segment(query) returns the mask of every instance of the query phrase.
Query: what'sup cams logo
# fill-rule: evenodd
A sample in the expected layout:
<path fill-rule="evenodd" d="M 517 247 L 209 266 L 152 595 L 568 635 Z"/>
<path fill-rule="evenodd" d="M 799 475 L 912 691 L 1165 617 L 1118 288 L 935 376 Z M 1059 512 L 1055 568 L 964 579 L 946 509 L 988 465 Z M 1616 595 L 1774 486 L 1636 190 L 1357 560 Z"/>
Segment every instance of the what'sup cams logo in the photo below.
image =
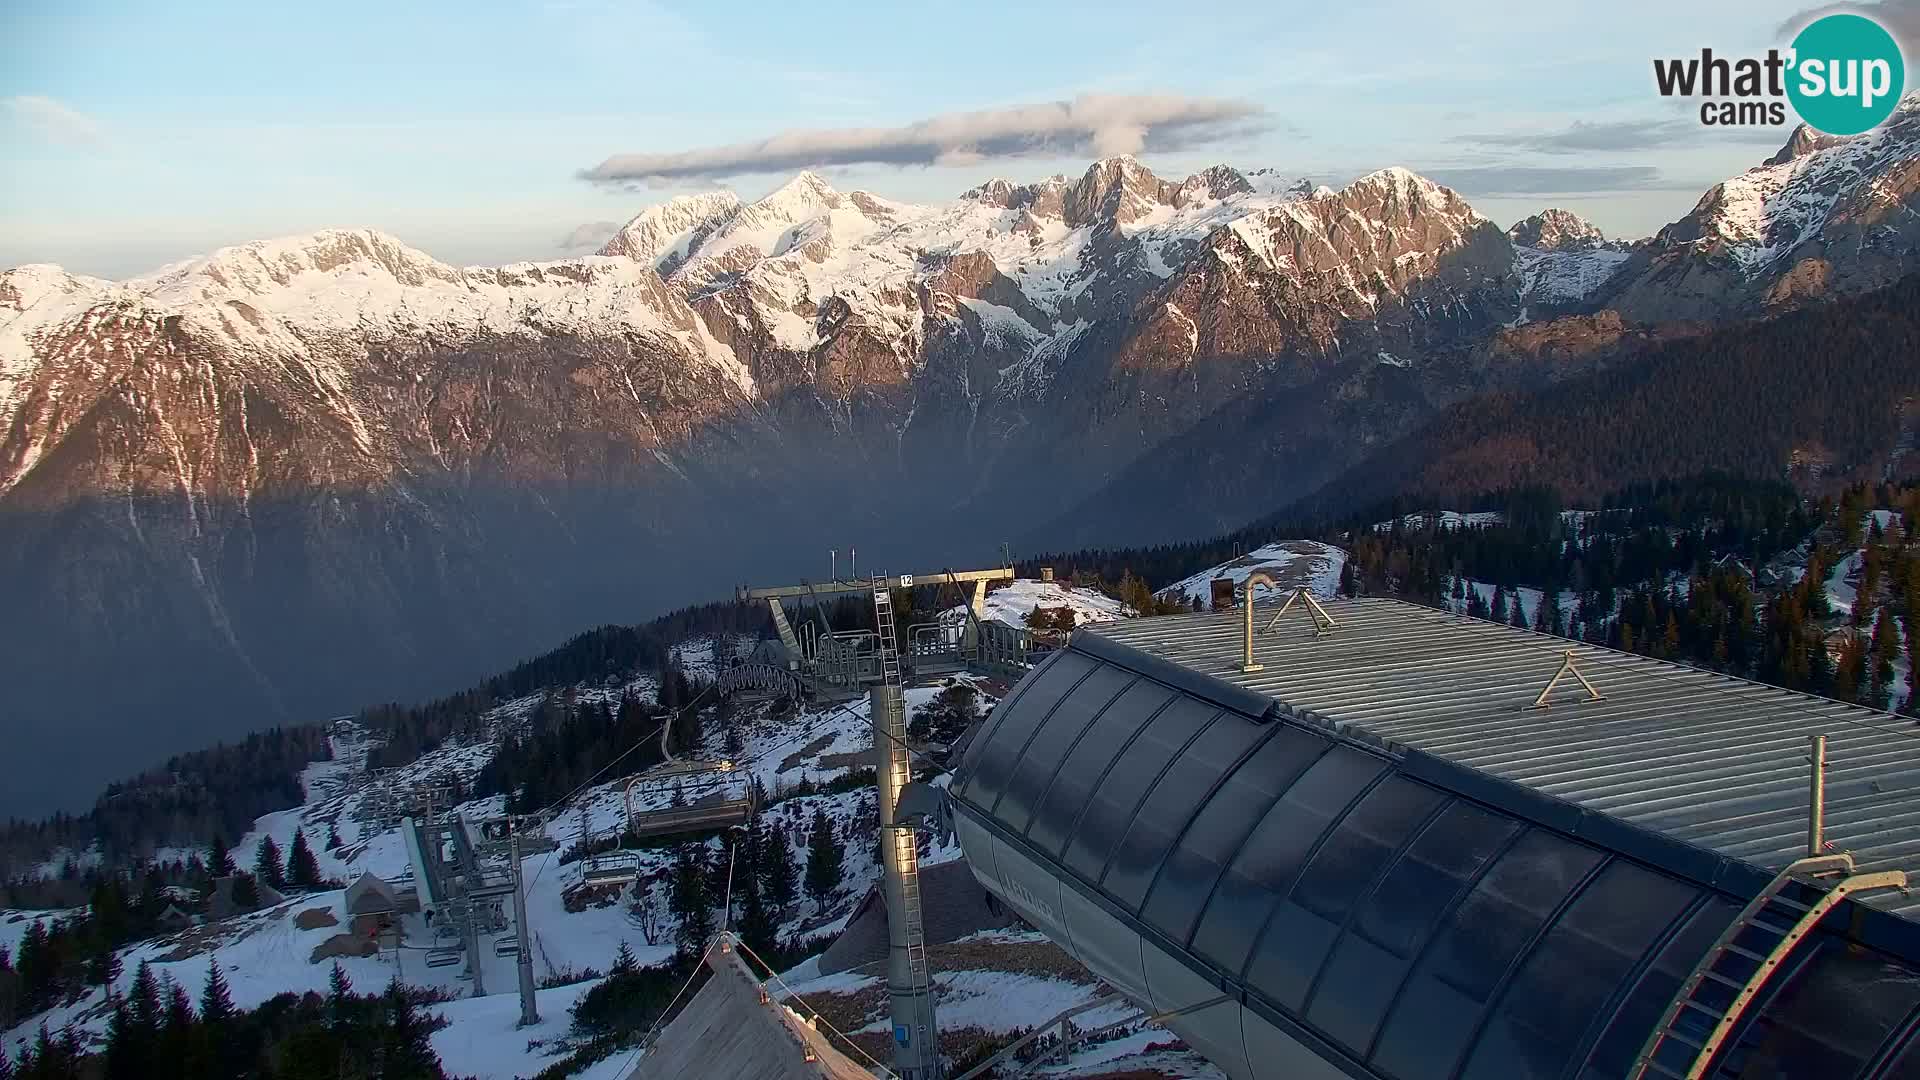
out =
<path fill-rule="evenodd" d="M 1656 85 L 1662 97 L 1704 98 L 1699 107 L 1700 123 L 1709 126 L 1784 125 L 1787 103 L 1811 127 L 1827 135 L 1853 135 L 1868 131 L 1888 119 L 1905 88 L 1904 58 L 1896 39 L 1873 19 L 1854 13 L 1837 13 L 1816 19 L 1801 30 L 1787 50 L 1769 49 L 1764 57 L 1726 58 L 1704 47 L 1698 57 L 1653 60 Z"/>

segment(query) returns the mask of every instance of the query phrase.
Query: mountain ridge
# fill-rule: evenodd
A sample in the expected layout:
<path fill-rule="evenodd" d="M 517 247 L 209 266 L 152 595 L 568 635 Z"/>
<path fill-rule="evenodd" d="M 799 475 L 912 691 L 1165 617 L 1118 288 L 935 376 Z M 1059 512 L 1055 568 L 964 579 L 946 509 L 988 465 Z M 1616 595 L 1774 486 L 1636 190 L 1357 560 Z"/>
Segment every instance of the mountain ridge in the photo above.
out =
<path fill-rule="evenodd" d="M 1134 158 L 1111 158 L 1072 178 L 987 182 L 944 204 L 907 204 L 803 175 L 751 204 L 723 192 L 681 197 L 634 215 L 597 255 L 496 267 L 452 267 L 375 230 L 337 230 L 228 248 L 117 284 L 36 265 L 0 275 L 0 590 L 45 616 L 0 630 L 0 666 L 44 742 L 105 733 L 128 710 L 159 709 L 139 758 L 105 764 L 121 772 L 180 744 L 171 727 L 219 716 L 196 740 L 443 688 L 573 629 L 706 598 L 723 582 L 817 574 L 815 551 L 857 544 L 878 565 L 962 564 L 1012 538 L 1028 549 L 1068 543 L 1135 543 L 1231 528 L 1307 494 L 1459 400 L 1566 379 L 1613 363 L 1642 339 L 1679 336 L 1694 322 L 1647 320 L 1608 304 L 1655 270 L 1714 254 L 1683 248 L 1528 250 L 1452 191 L 1402 167 L 1378 170 L 1336 189 L 1228 165 L 1163 179 Z M 1790 169 L 1823 177 L 1864 152 L 1852 143 L 1808 149 Z M 1859 160 L 1900 178 L 1908 131 Z M 1835 290 L 1874 280 L 1834 243 Z M 126 674 L 83 702 L 69 692 L 83 670 Z M 1912 193 L 1897 182 L 1874 190 L 1904 208 Z M 1801 287 L 1777 302 L 1807 304 L 1827 294 Z M 1902 239 L 1868 257 L 1907 260 Z M 1730 298 L 1727 319 L 1770 309 L 1756 309 Z"/>

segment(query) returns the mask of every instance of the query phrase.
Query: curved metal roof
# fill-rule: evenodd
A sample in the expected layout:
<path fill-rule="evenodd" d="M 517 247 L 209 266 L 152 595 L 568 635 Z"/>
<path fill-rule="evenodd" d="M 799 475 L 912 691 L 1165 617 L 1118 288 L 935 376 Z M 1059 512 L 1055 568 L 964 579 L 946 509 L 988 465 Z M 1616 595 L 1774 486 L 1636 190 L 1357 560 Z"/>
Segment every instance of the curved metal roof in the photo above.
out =
<path fill-rule="evenodd" d="M 1358 598 L 1328 605 L 1339 628 L 1317 637 L 1307 618 L 1288 619 L 1255 639 L 1260 672 L 1241 672 L 1242 625 L 1239 612 L 1129 620 L 1084 630 L 1270 699 L 1293 716 L 1390 747 L 1415 749 L 1772 872 L 1805 853 L 1808 815 L 1808 736 L 1827 735 L 1826 834 L 1832 847 L 1853 852 L 1860 870 L 1901 869 L 1920 876 L 1920 729 L 1909 719 L 1675 664 L 1391 600 Z M 1569 678 L 1546 710 L 1529 707 L 1569 650 L 1605 700 L 1588 702 Z M 1910 917 L 1920 916 L 1920 897 L 1889 890 L 1863 900 Z M 1264 627 L 1276 606 L 1256 604 L 1256 627 Z"/>
<path fill-rule="evenodd" d="M 1221 616 L 1133 621 L 1082 634 L 1015 687 L 971 741 L 951 788 L 956 811 L 1189 969 L 1305 1039 L 1349 1075 L 1421 1080 L 1622 1076 L 1681 981 L 1769 873 L 1588 808 L 1550 798 L 1264 694 L 1256 676 L 1229 685 L 1189 661 L 1238 669 L 1237 638 Z M 1793 957 L 1728 1045 L 1722 1075 L 1880 1077 L 1920 1067 L 1901 1058 L 1920 1019 L 1920 970 L 1910 937 L 1865 934 L 1838 908 Z M 1381 619 L 1408 634 L 1371 662 L 1358 655 L 1365 625 L 1361 604 L 1338 607 L 1339 637 L 1305 644 L 1326 657 L 1347 641 L 1346 661 L 1289 669 L 1298 686 L 1331 687 L 1342 678 L 1375 686 L 1341 700 L 1385 701 L 1378 683 L 1415 684 L 1466 652 L 1417 649 L 1428 612 L 1395 604 Z M 1479 697 L 1440 686 L 1437 700 L 1497 725 L 1519 692 L 1529 701 L 1552 673 L 1556 652 L 1529 641 L 1477 681 Z M 1590 723 L 1588 712 L 1557 707 L 1531 722 Z M 1597 676 L 1615 705 L 1628 680 L 1602 667 Z M 1521 761 L 1482 731 L 1488 760 Z M 1161 644 L 1157 657 L 1114 643 L 1127 637 Z M 1177 633 L 1179 626 L 1224 628 L 1195 643 Z M 1286 677 L 1278 650 L 1267 649 L 1268 675 Z M 1417 725 L 1420 706 L 1410 701 L 1393 714 Z M 1338 694 L 1331 688 L 1313 700 L 1326 709 Z"/>

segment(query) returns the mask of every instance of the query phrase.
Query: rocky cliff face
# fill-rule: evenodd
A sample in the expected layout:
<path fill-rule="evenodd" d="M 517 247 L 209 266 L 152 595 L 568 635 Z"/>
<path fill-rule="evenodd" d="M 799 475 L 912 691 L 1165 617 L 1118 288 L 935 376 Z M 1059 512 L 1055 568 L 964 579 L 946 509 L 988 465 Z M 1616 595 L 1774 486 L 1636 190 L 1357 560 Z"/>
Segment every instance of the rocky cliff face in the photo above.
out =
<path fill-rule="evenodd" d="M 1508 230 L 1508 236 L 1516 246 L 1545 251 L 1591 250 L 1605 245 L 1607 240 L 1599 228 L 1573 212 L 1560 208 L 1550 208 L 1519 221 Z"/>
<path fill-rule="evenodd" d="M 1850 138 L 1820 136 L 1801 127 L 1768 162 L 1711 188 L 1689 214 L 1658 232 L 1596 299 L 1640 324 L 1767 313 L 1805 302 L 1882 287 L 1911 271 L 1920 242 L 1920 94 L 1909 94 L 1886 124 L 1870 133 Z"/>

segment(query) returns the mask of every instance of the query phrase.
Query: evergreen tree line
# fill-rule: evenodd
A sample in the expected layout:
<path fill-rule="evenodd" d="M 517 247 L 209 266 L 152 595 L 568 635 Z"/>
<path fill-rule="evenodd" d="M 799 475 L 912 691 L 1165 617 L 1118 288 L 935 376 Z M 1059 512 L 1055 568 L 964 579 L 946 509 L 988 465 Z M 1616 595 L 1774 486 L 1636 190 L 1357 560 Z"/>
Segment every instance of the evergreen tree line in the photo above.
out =
<path fill-rule="evenodd" d="M 686 709 L 706 688 L 688 680 L 678 665 L 670 663 L 658 673 L 659 688 L 654 704 L 629 691 L 612 707 L 600 699 L 579 700 L 570 689 L 548 694 L 528 715 L 526 724 L 501 745 L 473 781 L 474 796 L 506 794 L 510 812 L 523 813 L 549 806 L 595 776 L 606 782 L 636 774 L 663 761 L 658 735 L 662 724 L 673 718 L 668 747 L 675 753 L 698 753 L 704 739 L 702 709 Z"/>
<path fill-rule="evenodd" d="M 249 1011 L 236 1008 L 218 963 L 210 963 L 197 1003 L 185 988 L 142 963 L 124 996 L 114 995 L 105 1046 L 97 1061 L 83 1061 L 84 1052 L 71 1030 L 55 1035 L 42 1026 L 33 1045 L 14 1063 L 0 1053 L 0 1076 L 22 1080 L 69 1080 L 80 1077 L 122 1080 L 441 1080 L 446 1076 L 428 1038 L 444 1022 L 422 1011 L 419 1000 L 396 980 L 380 995 L 359 995 L 338 963 L 333 967 L 328 993 L 282 993 Z"/>
<path fill-rule="evenodd" d="M 1920 669 L 1920 488 L 1861 485 L 1794 512 L 1761 529 L 1709 517 L 1686 525 L 1638 526 L 1631 514 L 1615 527 L 1604 514 L 1543 533 L 1533 546 L 1515 542 L 1504 525 L 1449 529 L 1401 523 L 1352 540 L 1345 591 L 1396 595 L 1499 621 L 1880 708 L 1920 715 L 1915 693 L 1894 702 L 1895 662 L 1904 651 L 1912 672 Z M 1756 588 L 1757 556 L 1790 548 L 1807 552 L 1804 575 L 1769 594 Z M 1860 553 L 1860 579 L 1853 610 L 1844 617 L 1830 609 L 1826 584 L 1841 562 Z M 1529 614 L 1511 589 L 1523 584 L 1544 592 Z M 1490 603 L 1465 587 L 1468 580 L 1496 583 Z M 1898 510 L 1903 524 L 1883 530 L 1875 508 Z M 1562 610 L 1561 592 L 1574 593 L 1572 610 Z"/>
<path fill-rule="evenodd" d="M 803 896 L 823 911 L 843 884 L 848 839 L 821 805 L 816 804 L 805 826 L 785 822 L 786 814 L 757 814 L 744 828 L 723 830 L 712 838 L 684 840 L 676 845 L 663 883 L 643 886 L 636 904 L 639 914 L 656 901 L 652 890 L 660 888 L 673 942 L 682 959 L 697 957 L 723 917 L 750 950 L 771 964 L 797 959 L 798 943 L 779 941 L 778 928 Z M 795 861 L 796 846 L 806 851 L 804 870 Z"/>
<path fill-rule="evenodd" d="M 217 835 L 203 856 L 196 855 L 183 866 L 151 867 L 139 875 L 93 874 L 84 911 L 66 919 L 34 921 L 24 932 L 15 955 L 0 946 L 0 1028 L 112 984 L 120 973 L 116 950 L 167 931 L 164 915 L 176 907 L 189 914 L 204 911 L 216 878 L 233 878 L 232 899 L 241 911 L 261 906 L 260 882 L 284 891 L 330 888 L 337 884 L 326 881 L 303 832 L 298 831 L 284 856 L 271 837 L 263 838 L 253 854 L 252 873 L 243 871 Z M 184 888 L 203 897 L 199 903 L 177 900 L 172 890 Z"/>
<path fill-rule="evenodd" d="M 12 821 L 0 829 L 0 880 L 12 880 L 32 872 L 59 850 L 89 854 L 111 868 L 127 869 L 145 861 L 160 847 L 201 847 L 216 831 L 234 835 L 248 830 L 257 816 L 299 804 L 304 797 L 300 775 L 308 764 L 330 758 L 330 745 L 322 725 L 276 728 L 251 735 L 238 743 L 175 756 L 162 766 L 109 787 L 91 809 L 80 815 L 58 814 L 39 822 Z"/>

